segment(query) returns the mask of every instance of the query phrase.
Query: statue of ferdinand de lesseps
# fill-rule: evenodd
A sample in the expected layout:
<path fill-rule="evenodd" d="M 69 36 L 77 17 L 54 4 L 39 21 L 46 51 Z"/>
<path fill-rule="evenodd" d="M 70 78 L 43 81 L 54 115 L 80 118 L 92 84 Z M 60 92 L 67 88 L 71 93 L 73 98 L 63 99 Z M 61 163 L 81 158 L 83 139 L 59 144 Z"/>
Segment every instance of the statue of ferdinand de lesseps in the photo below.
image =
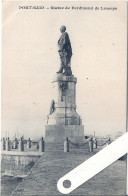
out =
<path fill-rule="evenodd" d="M 60 58 L 61 63 L 59 71 L 56 73 L 62 73 L 69 76 L 70 75 L 72 75 L 71 67 L 70 65 L 72 54 L 72 49 L 69 37 L 67 32 L 66 31 L 66 27 L 64 26 L 63 25 L 60 29 L 61 33 L 62 33 L 59 40 L 58 41 L 58 46 L 59 50 L 58 50 Z"/>

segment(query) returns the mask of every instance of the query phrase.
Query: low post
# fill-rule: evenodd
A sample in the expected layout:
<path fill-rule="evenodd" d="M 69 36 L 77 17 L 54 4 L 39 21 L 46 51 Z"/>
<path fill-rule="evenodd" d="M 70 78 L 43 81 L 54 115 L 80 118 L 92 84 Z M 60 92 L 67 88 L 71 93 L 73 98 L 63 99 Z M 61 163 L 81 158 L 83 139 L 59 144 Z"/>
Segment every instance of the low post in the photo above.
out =
<path fill-rule="evenodd" d="M 27 149 L 31 148 L 31 142 L 30 137 L 27 142 Z"/>
<path fill-rule="evenodd" d="M 93 140 L 94 139 L 90 138 L 89 143 L 89 152 L 93 152 Z"/>
<path fill-rule="evenodd" d="M 4 137 L 2 140 L 2 150 L 6 150 L 6 142 Z"/>
<path fill-rule="evenodd" d="M 67 137 L 66 140 L 64 142 L 64 152 L 69 152 L 69 141 Z"/>
<path fill-rule="evenodd" d="M 39 142 L 37 140 L 37 144 L 36 145 L 38 150 L 39 148 Z"/>
<path fill-rule="evenodd" d="M 97 149 L 97 140 L 95 139 L 94 141 L 93 148 Z"/>
<path fill-rule="evenodd" d="M 6 138 L 6 150 L 9 151 L 11 150 L 10 146 L 10 142 L 9 138 L 10 137 Z"/>
<path fill-rule="evenodd" d="M 15 138 L 14 145 L 14 149 L 18 149 L 18 140 L 19 139 Z"/>
<path fill-rule="evenodd" d="M 43 141 L 43 137 L 41 137 L 41 140 L 39 142 L 39 150 L 40 152 L 44 152 L 45 144 L 44 139 Z"/>
<path fill-rule="evenodd" d="M 108 145 L 111 144 L 111 139 L 109 138 L 107 143 Z"/>
<path fill-rule="evenodd" d="M 21 138 L 19 141 L 19 152 L 25 151 L 24 150 L 24 143 L 22 137 Z"/>

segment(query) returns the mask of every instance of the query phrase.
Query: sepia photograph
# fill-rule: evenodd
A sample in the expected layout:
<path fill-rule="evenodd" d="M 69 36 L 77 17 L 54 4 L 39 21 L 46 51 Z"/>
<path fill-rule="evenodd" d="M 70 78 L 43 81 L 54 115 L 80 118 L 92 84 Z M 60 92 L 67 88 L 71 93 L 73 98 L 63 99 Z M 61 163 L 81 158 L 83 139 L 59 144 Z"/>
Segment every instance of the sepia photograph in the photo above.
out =
<path fill-rule="evenodd" d="M 2 123 L 1 130 L 1 196 L 60 196 L 64 194 L 57 188 L 57 181 L 82 163 L 97 155 L 102 151 L 105 156 L 98 163 L 98 167 L 102 166 L 103 162 L 107 162 L 108 158 L 104 150 L 114 145 L 114 143 L 126 133 L 127 71 L 127 1 L 121 1 L 34 1 L 8 1 L 4 0 L 2 3 L 2 72 L 1 76 L 2 86 L 1 93 L 2 101 L 1 106 L 2 110 L 1 119 Z M 67 195 L 78 196 L 126 196 L 127 172 L 126 154 L 118 158 L 111 164 L 75 189 Z M 91 173 L 95 170 L 97 163 L 92 161 L 88 171 L 81 170 L 83 173 L 83 177 Z M 64 188 L 67 190 L 73 185 L 68 178 L 63 184 Z M 116 151 L 121 151 L 118 147 Z M 77 175 L 75 180 L 78 180 Z"/>

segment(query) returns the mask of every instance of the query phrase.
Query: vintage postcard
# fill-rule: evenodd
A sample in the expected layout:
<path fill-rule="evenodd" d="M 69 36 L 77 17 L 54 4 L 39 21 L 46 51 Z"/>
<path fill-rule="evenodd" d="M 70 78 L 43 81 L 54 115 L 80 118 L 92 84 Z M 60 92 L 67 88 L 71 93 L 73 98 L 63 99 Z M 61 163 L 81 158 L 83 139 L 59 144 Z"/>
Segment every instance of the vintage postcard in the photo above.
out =
<path fill-rule="evenodd" d="M 57 187 L 57 183 L 60 178 L 85 161 L 96 155 L 102 150 L 112 145 L 119 138 L 126 133 L 127 60 L 127 1 L 14 1 L 8 1 L 4 0 L 2 3 L 2 120 L 1 143 L 1 196 L 55 196 L 64 194 Z M 127 168 L 126 155 L 124 155 L 102 171 L 74 190 L 69 193 L 69 195 L 84 196 L 99 196 L 116 195 L 125 196 L 127 185 Z M 66 181 L 63 185 L 67 190 L 72 186 L 71 181 Z M 95 168 L 95 161 L 88 172 L 92 172 Z M 102 165 L 102 160 L 97 164 Z M 82 172 L 86 177 L 86 171 Z M 119 146 L 116 150 L 120 151 Z M 107 160 L 106 156 L 103 160 Z"/>

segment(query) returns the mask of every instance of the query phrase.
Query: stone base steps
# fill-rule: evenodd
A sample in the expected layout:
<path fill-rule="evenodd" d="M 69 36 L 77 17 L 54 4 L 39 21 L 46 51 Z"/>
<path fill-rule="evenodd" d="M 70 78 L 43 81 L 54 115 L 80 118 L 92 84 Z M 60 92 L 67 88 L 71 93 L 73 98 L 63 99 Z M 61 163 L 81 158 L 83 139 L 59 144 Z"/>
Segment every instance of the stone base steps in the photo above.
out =
<path fill-rule="evenodd" d="M 57 144 L 53 143 L 46 143 L 45 141 L 45 152 L 50 151 L 57 151 L 55 150 L 60 151 L 64 151 L 64 144 L 60 143 L 55 143 Z M 84 144 L 84 143 L 79 144 L 75 143 L 70 143 L 69 141 L 69 150 L 75 149 L 73 150 L 77 149 L 75 150 L 79 149 L 77 150 L 82 149 L 84 149 L 86 153 L 87 152 L 89 151 L 89 144 L 88 143 Z"/>

